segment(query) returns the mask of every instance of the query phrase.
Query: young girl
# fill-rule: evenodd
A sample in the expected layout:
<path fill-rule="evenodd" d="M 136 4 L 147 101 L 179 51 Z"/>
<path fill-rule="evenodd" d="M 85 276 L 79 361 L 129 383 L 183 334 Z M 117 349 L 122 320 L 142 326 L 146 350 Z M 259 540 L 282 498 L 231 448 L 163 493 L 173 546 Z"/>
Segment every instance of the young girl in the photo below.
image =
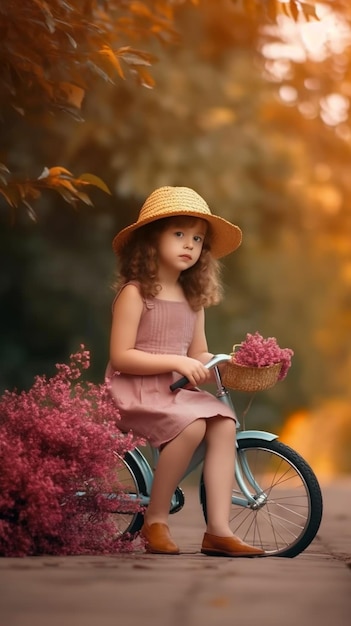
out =
<path fill-rule="evenodd" d="M 163 187 L 155 190 L 146 200 L 136 222 L 119 232 L 112 243 L 120 262 L 120 279 L 118 292 L 114 301 L 109 364 L 105 375 L 121 415 L 120 428 L 126 432 L 130 430 L 146 439 L 161 451 L 155 472 L 151 497 L 141 532 L 148 552 L 163 554 L 179 554 L 179 549 L 171 537 L 167 523 L 172 495 L 183 476 L 196 449 L 204 440 L 206 447 L 203 471 L 205 484 L 208 520 L 201 551 L 207 555 L 226 556 L 254 556 L 262 554 L 262 550 L 250 546 L 233 535 L 229 525 L 235 454 L 235 416 L 230 409 L 211 394 L 196 387 L 210 380 L 210 372 L 203 366 L 213 355 L 208 352 L 204 326 L 204 308 L 219 301 L 221 296 L 218 259 L 235 250 L 241 243 L 241 229 L 220 217 L 212 215 L 207 203 L 193 190 L 185 187 Z M 170 391 L 170 384 L 182 376 L 188 377 L 189 385 L 174 392 Z"/>

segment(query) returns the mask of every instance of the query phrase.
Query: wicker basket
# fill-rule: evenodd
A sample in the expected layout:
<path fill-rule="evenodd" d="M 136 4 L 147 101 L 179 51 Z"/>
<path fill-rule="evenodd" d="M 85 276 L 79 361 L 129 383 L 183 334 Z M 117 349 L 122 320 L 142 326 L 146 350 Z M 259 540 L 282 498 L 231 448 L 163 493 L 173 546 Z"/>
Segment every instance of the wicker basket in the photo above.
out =
<path fill-rule="evenodd" d="M 278 363 L 264 367 L 251 367 L 240 365 L 230 360 L 224 367 L 221 376 L 223 385 L 234 390 L 250 392 L 255 392 L 267 389 L 272 387 L 277 383 L 282 364 Z"/>

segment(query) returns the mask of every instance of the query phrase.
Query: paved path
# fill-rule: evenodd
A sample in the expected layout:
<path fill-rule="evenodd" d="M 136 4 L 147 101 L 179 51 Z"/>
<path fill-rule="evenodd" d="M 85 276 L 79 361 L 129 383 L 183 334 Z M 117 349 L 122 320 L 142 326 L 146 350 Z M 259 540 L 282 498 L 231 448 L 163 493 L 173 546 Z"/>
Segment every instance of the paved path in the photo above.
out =
<path fill-rule="evenodd" d="M 195 491 L 192 487 L 185 488 L 186 500 L 185 508 L 171 518 L 172 534 L 183 550 L 180 556 L 159 556 L 140 553 L 107 557 L 44 557 L 17 559 L 0 559 L 0 626 L 138 626 L 142 624 L 156 626 L 249 626 L 256 624 L 263 626 L 351 626 L 351 478 L 332 485 L 322 485 L 325 504 L 325 511 L 319 534 L 310 547 L 301 555 L 293 559 L 276 558 L 256 559 L 230 559 L 207 557 L 198 552 L 203 530 L 203 522 Z"/>

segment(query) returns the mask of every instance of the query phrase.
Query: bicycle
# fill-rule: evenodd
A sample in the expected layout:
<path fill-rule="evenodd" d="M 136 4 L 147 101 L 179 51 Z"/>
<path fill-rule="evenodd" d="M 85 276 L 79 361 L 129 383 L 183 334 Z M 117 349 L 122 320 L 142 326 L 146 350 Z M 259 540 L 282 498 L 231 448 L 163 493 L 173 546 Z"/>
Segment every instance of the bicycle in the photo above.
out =
<path fill-rule="evenodd" d="M 307 548 L 316 536 L 322 519 L 323 503 L 321 491 L 317 478 L 308 463 L 294 450 L 278 440 L 278 435 L 260 430 L 243 430 L 238 420 L 237 425 L 235 479 L 232 498 L 232 513 L 230 523 L 232 531 L 243 540 L 253 545 L 263 548 L 268 556 L 295 557 Z M 153 476 L 153 469 L 157 462 L 158 450 L 150 447 L 152 455 L 152 467 L 139 448 L 127 452 L 124 458 L 120 458 L 120 466 L 118 470 L 118 483 L 122 490 L 122 498 L 114 513 L 120 536 L 133 536 L 141 529 L 143 522 L 143 514 L 140 509 L 148 506 Z M 231 357 L 226 354 L 216 354 L 205 366 L 213 371 L 217 389 L 216 396 L 233 409 L 233 404 L 229 391 L 223 384 L 218 366 L 228 361 Z M 183 490 L 178 486 L 172 498 L 170 512 L 174 514 L 182 509 L 185 503 Z M 204 447 L 202 443 L 196 451 L 183 479 L 200 466 L 204 456 Z M 199 498 L 205 520 L 207 519 L 206 500 L 206 492 L 202 472 L 199 483 Z M 172 391 L 188 383 L 187 379 L 183 377 L 171 385 Z M 136 510 L 135 503 L 139 503 L 140 507 Z M 133 503 L 130 509 L 127 503 Z"/>

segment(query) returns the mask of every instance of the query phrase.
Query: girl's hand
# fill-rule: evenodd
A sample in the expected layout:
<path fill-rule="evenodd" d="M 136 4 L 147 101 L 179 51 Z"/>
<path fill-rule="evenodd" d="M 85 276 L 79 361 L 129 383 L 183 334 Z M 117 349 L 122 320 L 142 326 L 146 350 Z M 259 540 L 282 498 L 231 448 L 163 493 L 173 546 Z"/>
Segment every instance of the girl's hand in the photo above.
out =
<path fill-rule="evenodd" d="M 188 379 L 190 384 L 194 386 L 200 385 L 205 383 L 209 380 L 211 375 L 209 370 L 198 360 L 190 357 L 184 356 L 176 356 L 175 359 L 174 369 L 182 376 L 184 376 Z"/>

